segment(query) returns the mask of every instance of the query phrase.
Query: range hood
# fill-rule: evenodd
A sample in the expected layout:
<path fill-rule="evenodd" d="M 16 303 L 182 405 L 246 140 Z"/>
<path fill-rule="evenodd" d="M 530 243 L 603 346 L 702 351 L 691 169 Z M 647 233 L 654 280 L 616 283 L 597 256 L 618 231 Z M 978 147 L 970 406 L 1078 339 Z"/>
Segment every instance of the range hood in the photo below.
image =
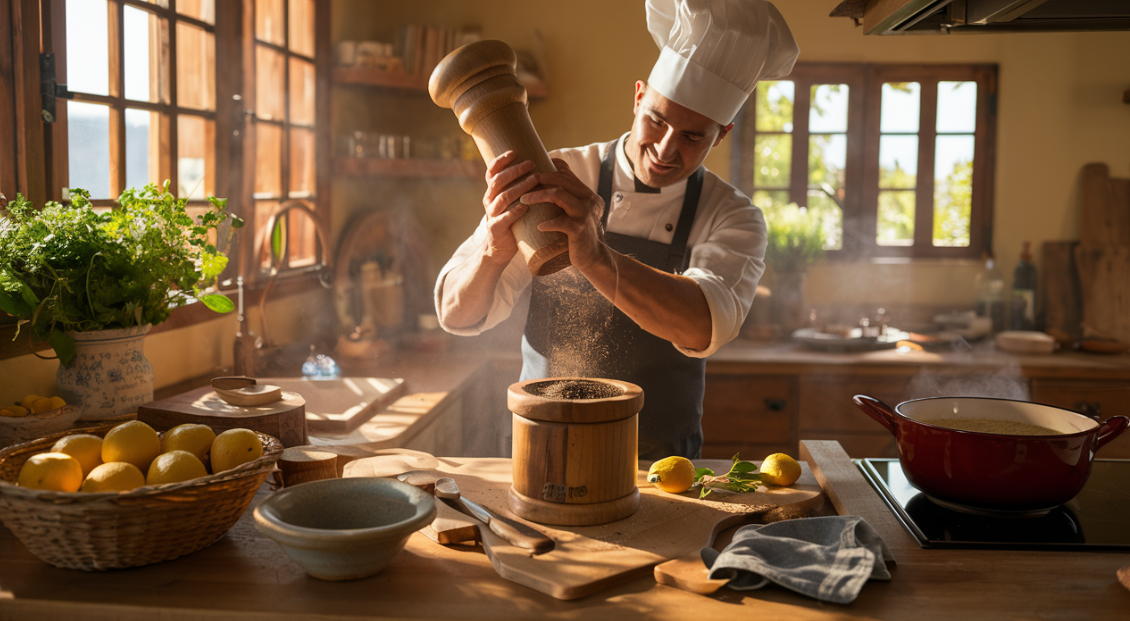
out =
<path fill-rule="evenodd" d="M 850 17 L 858 24 L 862 23 L 865 35 L 1042 32 L 1130 30 L 1130 0 L 843 0 L 829 15 L 835 17 Z"/>

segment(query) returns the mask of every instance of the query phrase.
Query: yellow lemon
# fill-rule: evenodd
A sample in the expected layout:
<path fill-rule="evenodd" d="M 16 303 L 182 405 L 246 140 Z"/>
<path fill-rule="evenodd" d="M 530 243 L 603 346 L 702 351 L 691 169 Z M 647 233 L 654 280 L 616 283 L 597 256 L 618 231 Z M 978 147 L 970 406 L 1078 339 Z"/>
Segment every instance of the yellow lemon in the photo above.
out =
<path fill-rule="evenodd" d="M 52 400 L 46 397 L 42 397 L 33 401 L 31 408 L 30 408 L 33 414 L 40 414 L 52 410 Z"/>
<path fill-rule="evenodd" d="M 776 453 L 765 458 L 759 468 L 761 481 L 771 485 L 788 486 L 796 482 L 801 477 L 801 466 L 796 460 L 786 454 Z"/>
<path fill-rule="evenodd" d="M 35 489 L 68 492 L 74 492 L 78 491 L 83 479 L 82 467 L 76 459 L 69 455 L 62 453 L 47 452 L 34 455 L 25 462 L 20 471 L 17 482 L 19 486 Z"/>
<path fill-rule="evenodd" d="M 19 405 L 13 405 L 7 407 L 0 411 L 0 415 L 12 417 L 24 417 L 29 414 L 29 410 Z"/>
<path fill-rule="evenodd" d="M 58 396 L 50 397 L 51 406 L 51 410 L 59 409 L 67 405 L 66 404 L 65 400 Z"/>
<path fill-rule="evenodd" d="M 101 456 L 104 463 L 117 462 L 124 462 L 131 463 L 143 472 L 147 471 L 151 462 L 161 451 L 161 443 L 157 433 L 150 426 L 143 422 L 135 420 L 113 427 L 104 437 Z"/>
<path fill-rule="evenodd" d="M 31 410 L 33 403 L 41 397 L 35 394 L 29 394 L 18 404 L 27 409 Z"/>
<path fill-rule="evenodd" d="M 176 450 L 159 455 L 150 465 L 146 479 L 146 484 L 155 485 L 180 482 L 196 478 L 207 476 L 207 472 L 201 461 L 194 454 L 181 450 Z"/>
<path fill-rule="evenodd" d="M 678 493 L 686 491 L 693 485 L 695 477 L 695 468 L 691 461 L 683 457 L 673 456 L 659 460 L 652 464 L 647 477 L 648 482 L 665 492 Z"/>
<path fill-rule="evenodd" d="M 161 448 L 162 454 L 177 450 L 186 451 L 192 454 L 203 464 L 207 464 L 209 460 L 209 454 L 212 444 L 216 437 L 215 433 L 210 427 L 200 424 L 182 424 L 171 429 L 162 437 Z"/>
<path fill-rule="evenodd" d="M 146 485 L 145 477 L 139 469 L 132 464 L 123 462 L 112 462 L 102 464 L 93 469 L 82 482 L 81 491 L 90 493 L 116 491 L 128 491 Z"/>
<path fill-rule="evenodd" d="M 210 457 L 213 473 L 218 473 L 235 467 L 241 464 L 257 459 L 262 456 L 263 446 L 257 434 L 249 429 L 238 428 L 227 430 L 218 435 L 212 444 L 210 452 Z"/>
<path fill-rule="evenodd" d="M 92 470 L 103 463 L 101 458 L 102 446 L 102 438 L 91 434 L 74 434 L 59 439 L 52 448 L 52 452 L 64 453 L 72 456 L 80 463 L 84 476 L 88 476 Z"/>

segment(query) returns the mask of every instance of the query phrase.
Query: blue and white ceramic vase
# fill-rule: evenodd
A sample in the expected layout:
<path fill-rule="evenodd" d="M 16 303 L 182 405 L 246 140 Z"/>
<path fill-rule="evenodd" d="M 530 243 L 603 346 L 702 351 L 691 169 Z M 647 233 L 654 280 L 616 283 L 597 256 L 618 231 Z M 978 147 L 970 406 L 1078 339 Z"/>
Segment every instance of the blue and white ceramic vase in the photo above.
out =
<path fill-rule="evenodd" d="M 57 393 L 69 404 L 81 408 L 80 420 L 101 420 L 136 412 L 139 405 L 153 400 L 154 371 L 143 350 L 143 339 L 152 326 L 148 324 L 140 327 L 84 332 L 67 332 L 75 341 L 75 355 L 68 365 L 59 365 L 57 372 Z"/>

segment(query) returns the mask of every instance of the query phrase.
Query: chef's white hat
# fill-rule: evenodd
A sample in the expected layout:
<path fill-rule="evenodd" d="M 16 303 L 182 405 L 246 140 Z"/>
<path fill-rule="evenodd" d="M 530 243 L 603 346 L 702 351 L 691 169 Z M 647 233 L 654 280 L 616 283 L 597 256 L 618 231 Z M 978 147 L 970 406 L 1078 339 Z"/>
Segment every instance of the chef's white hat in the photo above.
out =
<path fill-rule="evenodd" d="M 671 100 L 724 125 L 732 121 L 759 80 L 780 78 L 790 73 L 799 52 L 798 46 L 782 16 L 773 4 L 764 0 L 646 0 L 647 26 L 661 52 L 648 80 L 649 87 Z"/>

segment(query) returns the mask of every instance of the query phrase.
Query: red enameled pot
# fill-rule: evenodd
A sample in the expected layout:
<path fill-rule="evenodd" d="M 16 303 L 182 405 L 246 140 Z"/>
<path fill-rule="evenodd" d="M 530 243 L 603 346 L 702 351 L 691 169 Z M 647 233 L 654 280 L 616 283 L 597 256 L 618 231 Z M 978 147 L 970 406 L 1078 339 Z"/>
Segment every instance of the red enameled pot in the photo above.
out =
<path fill-rule="evenodd" d="M 893 409 L 881 401 L 865 395 L 855 395 L 853 402 L 895 436 L 902 468 L 909 482 L 937 503 L 954 509 L 1020 515 L 1039 515 L 1071 499 L 1085 486 L 1096 451 L 1121 434 L 1130 423 L 1126 416 L 1115 416 L 1101 423 L 1072 411 L 1046 405 L 1002 399 L 963 397 L 941 397 L 905 401 Z M 1030 436 L 964 431 L 934 425 L 922 421 L 959 418 L 1006 420 L 1028 423 L 1061 432 L 1057 435 Z"/>

